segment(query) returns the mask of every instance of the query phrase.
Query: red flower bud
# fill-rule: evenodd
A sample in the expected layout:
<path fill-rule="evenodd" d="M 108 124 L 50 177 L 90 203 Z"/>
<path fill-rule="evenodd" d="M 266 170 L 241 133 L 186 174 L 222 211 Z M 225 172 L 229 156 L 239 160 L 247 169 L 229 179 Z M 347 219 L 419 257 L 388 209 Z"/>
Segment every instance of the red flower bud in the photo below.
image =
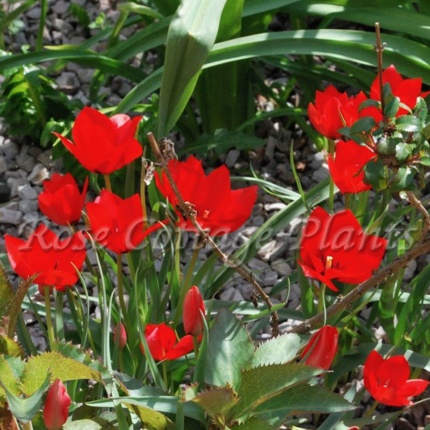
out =
<path fill-rule="evenodd" d="M 115 344 L 118 343 L 119 349 L 124 349 L 126 345 L 127 341 L 127 334 L 124 325 L 121 323 L 117 323 L 114 329 L 113 336 Z"/>
<path fill-rule="evenodd" d="M 60 379 L 56 379 L 49 389 L 46 399 L 43 414 L 44 422 L 47 430 L 59 430 L 67 420 L 69 407 L 71 403 L 71 400 L 64 385 Z"/>
<path fill-rule="evenodd" d="M 302 353 L 301 357 L 306 365 L 323 369 L 329 369 L 337 352 L 338 344 L 338 330 L 336 327 L 325 325 L 312 335 L 308 343 Z"/>
<path fill-rule="evenodd" d="M 193 286 L 187 293 L 185 297 L 183 308 L 183 322 L 185 333 L 190 334 L 196 336 L 200 335 L 203 331 L 204 327 L 203 320 L 203 316 L 205 313 L 205 306 L 202 297 L 197 286 Z"/>

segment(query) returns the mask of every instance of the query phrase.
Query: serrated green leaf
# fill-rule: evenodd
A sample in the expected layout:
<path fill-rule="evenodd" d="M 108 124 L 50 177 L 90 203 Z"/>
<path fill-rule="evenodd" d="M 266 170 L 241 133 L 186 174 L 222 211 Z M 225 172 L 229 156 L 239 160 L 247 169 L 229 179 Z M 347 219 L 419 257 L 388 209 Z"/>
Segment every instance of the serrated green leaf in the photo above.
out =
<path fill-rule="evenodd" d="M 19 386 L 19 379 L 24 369 L 24 362 L 20 358 L 12 357 L 5 358 L 4 356 L 0 356 L 0 399 L 4 400 L 6 395 L 5 390 L 15 395 L 21 394 Z"/>
<path fill-rule="evenodd" d="M 292 333 L 290 334 L 285 334 L 278 336 L 260 344 L 256 350 L 252 358 L 251 367 L 255 367 L 273 364 L 282 364 L 290 361 L 294 359 L 302 343 L 300 336 Z"/>
<path fill-rule="evenodd" d="M 19 420 L 26 422 L 30 421 L 40 408 L 42 403 L 42 399 L 44 392 L 50 384 L 50 375 L 45 373 L 45 378 L 33 393 L 27 397 L 23 397 L 14 394 L 5 389 L 6 396 L 8 403 L 9 408 L 14 416 Z"/>
<path fill-rule="evenodd" d="M 348 402 L 344 398 L 337 394 L 330 392 L 326 388 L 318 386 L 311 386 L 304 383 L 294 386 L 265 402 L 261 404 L 255 409 L 255 413 L 264 417 L 268 415 L 277 416 L 282 420 L 286 418 L 291 412 L 329 413 L 342 412 L 354 410 L 355 406 Z"/>
<path fill-rule="evenodd" d="M 417 118 L 411 115 L 405 115 L 397 118 L 395 123 L 398 130 L 410 133 L 420 132 L 422 129 L 422 125 L 421 121 Z"/>
<path fill-rule="evenodd" d="M 407 190 L 411 189 L 412 183 L 413 185 L 414 176 L 416 172 L 408 166 L 400 167 L 393 177 L 391 181 L 390 188 L 394 191 L 400 191 Z"/>
<path fill-rule="evenodd" d="M 351 126 L 350 130 L 352 134 L 367 132 L 371 131 L 376 125 L 376 123 L 373 117 L 364 117 L 362 118 L 361 118 L 357 121 Z"/>
<path fill-rule="evenodd" d="M 204 382 L 211 385 L 222 387 L 229 383 L 235 390 L 241 380 L 241 370 L 249 366 L 254 349 L 253 344 L 249 337 L 248 333 L 238 319 L 230 312 L 225 309 L 221 309 L 216 316 L 214 323 L 209 333 L 209 341 L 204 355 L 200 354 L 198 361 L 204 360 L 211 365 L 206 367 Z"/>
<path fill-rule="evenodd" d="M 12 339 L 7 336 L 3 335 L 0 335 L 0 355 L 4 355 L 8 356 L 19 357 L 23 358 L 24 356 L 24 352 L 21 346 L 16 342 Z"/>
<path fill-rule="evenodd" d="M 400 105 L 400 98 L 398 97 L 390 97 L 390 99 L 384 108 L 384 116 L 388 118 L 393 118 L 397 113 L 399 109 Z"/>
<path fill-rule="evenodd" d="M 314 368 L 301 364 L 277 364 L 248 369 L 243 371 L 241 380 L 237 390 L 240 400 L 235 410 L 235 416 L 238 418 L 250 412 L 266 401 L 292 386 L 309 379 L 322 373 L 321 369 Z"/>
<path fill-rule="evenodd" d="M 386 189 L 388 186 L 388 171 L 386 167 L 380 159 L 376 161 L 368 162 L 364 167 L 366 181 L 371 184 L 374 190 L 378 191 Z"/>
<path fill-rule="evenodd" d="M 408 159 L 412 152 L 413 147 L 409 144 L 404 142 L 401 142 L 396 145 L 395 150 L 397 160 L 401 163 L 404 163 Z"/>
<path fill-rule="evenodd" d="M 420 163 L 425 166 L 430 166 L 430 157 L 428 157 L 424 156 L 426 157 L 421 157 L 420 159 Z"/>
<path fill-rule="evenodd" d="M 100 373 L 105 383 L 112 383 L 112 376 L 110 372 L 101 364 L 99 360 L 92 359 L 89 355 L 82 350 L 76 346 L 70 343 L 57 343 L 55 346 L 55 351 L 66 357 L 67 357 L 85 365 L 94 370 Z"/>
<path fill-rule="evenodd" d="M 84 379 L 92 379 L 101 382 L 102 378 L 100 373 L 92 369 L 86 365 L 62 355 L 57 352 L 46 352 L 38 356 L 31 357 L 26 364 L 24 372 L 22 376 L 21 383 L 22 391 L 27 394 L 33 393 L 40 385 L 49 372 L 51 375 L 52 379 L 60 379 L 64 381 Z"/>
<path fill-rule="evenodd" d="M 253 417 L 249 419 L 245 421 L 245 423 L 233 426 L 231 429 L 238 430 L 275 430 L 279 427 L 274 427 L 265 421 L 257 417 Z"/>
<path fill-rule="evenodd" d="M 239 400 L 237 394 L 230 385 L 225 387 L 211 387 L 198 394 L 192 401 L 198 404 L 213 418 L 218 421 L 217 417 L 222 419 L 223 422 L 228 422 L 232 417 L 231 413 L 232 409 L 237 403 Z"/>

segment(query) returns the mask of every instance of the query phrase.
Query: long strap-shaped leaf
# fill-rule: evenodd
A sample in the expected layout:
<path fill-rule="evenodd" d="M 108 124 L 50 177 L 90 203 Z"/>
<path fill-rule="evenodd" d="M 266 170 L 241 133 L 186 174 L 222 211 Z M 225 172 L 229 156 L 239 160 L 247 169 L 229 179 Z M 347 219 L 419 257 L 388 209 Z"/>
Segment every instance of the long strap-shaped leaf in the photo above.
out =
<path fill-rule="evenodd" d="M 198 76 L 215 41 L 218 30 L 220 19 L 226 0 L 182 0 L 180 5 L 172 21 L 168 31 L 164 69 L 161 85 L 160 101 L 158 119 L 158 136 L 161 137 L 166 135 L 174 125 L 188 102 L 196 83 Z"/>

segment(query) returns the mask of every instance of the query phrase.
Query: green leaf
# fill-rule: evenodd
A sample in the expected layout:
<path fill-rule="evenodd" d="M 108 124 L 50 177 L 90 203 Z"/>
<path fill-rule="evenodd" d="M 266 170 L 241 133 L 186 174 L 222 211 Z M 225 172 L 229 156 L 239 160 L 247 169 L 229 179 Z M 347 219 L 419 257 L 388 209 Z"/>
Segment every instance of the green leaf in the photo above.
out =
<path fill-rule="evenodd" d="M 24 356 L 24 352 L 20 345 L 12 339 L 4 335 L 0 334 L 0 355 L 19 357 L 23 358 Z"/>
<path fill-rule="evenodd" d="M 224 388 L 218 387 L 211 387 L 198 394 L 192 401 L 199 405 L 212 417 L 216 420 L 222 419 L 223 422 L 228 422 L 232 417 L 231 413 L 232 409 L 237 403 L 239 400 L 236 392 L 232 388 L 232 387 L 228 385 Z"/>
<path fill-rule="evenodd" d="M 30 357 L 26 364 L 24 373 L 21 382 L 21 387 L 23 392 L 29 394 L 39 387 L 41 383 L 45 378 L 47 373 L 50 373 L 52 379 L 60 379 L 64 381 L 84 379 L 91 379 L 100 382 L 102 381 L 100 373 L 81 363 L 64 356 L 56 352 L 46 352 L 38 356 Z"/>
<path fill-rule="evenodd" d="M 361 118 L 353 124 L 350 128 L 350 132 L 353 134 L 361 133 L 370 131 L 375 127 L 376 123 L 373 117 L 364 117 L 362 118 Z"/>
<path fill-rule="evenodd" d="M 397 130 L 398 130 L 410 133 L 417 133 L 421 131 L 422 129 L 422 125 L 421 121 L 417 118 L 411 115 L 405 115 L 397 118 L 395 123 L 396 125 Z"/>
<path fill-rule="evenodd" d="M 7 399 L 9 408 L 14 416 L 19 420 L 26 422 L 30 421 L 41 407 L 43 394 L 50 384 L 50 375 L 45 373 L 45 379 L 42 379 L 40 384 L 37 388 L 31 395 L 27 397 L 23 397 L 14 394 L 5 389 Z"/>
<path fill-rule="evenodd" d="M 257 417 L 250 417 L 252 418 L 246 420 L 246 422 L 242 424 L 235 425 L 230 429 L 241 430 L 275 430 L 279 427 L 274 427 L 265 421 Z"/>
<path fill-rule="evenodd" d="M 412 145 L 404 142 L 401 142 L 396 145 L 395 150 L 396 157 L 399 162 L 400 163 L 405 163 L 412 153 L 413 147 Z"/>
<path fill-rule="evenodd" d="M 206 367 L 204 382 L 211 385 L 222 387 L 229 383 L 235 389 L 240 382 L 242 369 L 248 367 L 254 350 L 254 347 L 246 330 L 237 318 L 230 312 L 221 308 L 216 317 L 214 323 L 209 333 L 209 341 L 204 355 L 200 354 L 198 358 L 198 362 L 205 361 L 211 365 Z"/>
<path fill-rule="evenodd" d="M 170 131 L 183 111 L 195 87 L 199 73 L 202 68 L 215 41 L 221 16 L 226 0 L 219 0 L 215 2 L 211 0 L 202 0 L 198 2 L 191 0 L 183 0 L 171 22 L 167 36 L 166 53 L 161 87 L 158 120 L 158 138 L 164 137 Z"/>
<path fill-rule="evenodd" d="M 374 190 L 378 191 L 386 189 L 388 186 L 388 178 L 387 180 L 388 172 L 387 168 L 380 159 L 376 161 L 369 162 L 364 166 L 366 181 L 371 184 Z"/>
<path fill-rule="evenodd" d="M 393 118 L 397 113 L 399 109 L 400 105 L 400 98 L 398 97 L 390 97 L 390 99 L 384 108 L 384 116 L 388 118 Z"/>
<path fill-rule="evenodd" d="M 294 359 L 302 344 L 300 336 L 296 334 L 291 333 L 289 334 L 285 334 L 278 336 L 260 344 L 257 349 L 252 358 L 251 367 L 255 367 L 273 364 L 282 364 L 290 361 Z"/>
<path fill-rule="evenodd" d="M 397 191 L 410 190 L 413 185 L 414 176 L 416 172 L 408 166 L 400 167 L 391 180 L 390 187 L 393 191 Z"/>
<path fill-rule="evenodd" d="M 430 166 L 430 157 L 426 156 L 420 158 L 420 163 L 425 166 Z"/>
<path fill-rule="evenodd" d="M 6 395 L 6 391 L 12 394 L 16 395 L 20 395 L 21 393 L 19 385 L 19 379 L 23 370 L 24 363 L 21 359 L 14 357 L 8 357 L 7 360 L 4 356 L 0 356 L 0 399 L 4 400 Z"/>
<path fill-rule="evenodd" d="M 300 384 L 292 387 L 258 406 L 255 410 L 256 414 L 263 417 L 276 416 L 282 422 L 289 414 L 301 412 L 316 413 L 330 413 L 350 411 L 355 409 L 355 406 L 350 403 L 337 394 L 331 392 L 323 387 L 317 386 L 310 386 L 306 384 Z"/>
<path fill-rule="evenodd" d="M 235 415 L 237 419 L 245 414 L 251 412 L 276 395 L 294 385 L 309 379 L 322 373 L 324 371 L 309 366 L 293 363 L 295 364 L 278 364 L 259 367 L 244 370 L 237 391 L 240 400 L 235 409 Z"/>

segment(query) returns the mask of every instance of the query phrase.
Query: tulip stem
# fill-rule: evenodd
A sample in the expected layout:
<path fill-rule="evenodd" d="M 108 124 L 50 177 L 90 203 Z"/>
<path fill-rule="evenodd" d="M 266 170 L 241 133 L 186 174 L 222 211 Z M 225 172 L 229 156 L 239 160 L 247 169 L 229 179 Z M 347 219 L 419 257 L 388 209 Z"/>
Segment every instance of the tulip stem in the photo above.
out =
<path fill-rule="evenodd" d="M 33 430 L 33 428 L 32 421 L 27 421 L 29 422 L 23 422 L 19 423 L 21 424 L 21 429 L 24 430 Z"/>
<path fill-rule="evenodd" d="M 195 265 L 198 258 L 199 251 L 200 247 L 195 247 L 190 260 L 186 275 L 181 287 L 180 292 L 179 299 L 175 311 L 173 327 L 176 327 L 179 323 L 182 313 L 185 297 L 191 285 L 191 280 L 194 270 Z"/>
<path fill-rule="evenodd" d="M 105 186 L 107 191 L 112 192 L 112 188 L 110 179 L 109 175 L 102 175 L 104 176 Z"/>
<path fill-rule="evenodd" d="M 212 248 L 216 253 L 222 262 L 234 270 L 252 285 L 258 296 L 260 296 L 270 311 L 274 307 L 270 298 L 256 280 L 251 271 L 242 263 L 230 259 L 218 246 L 214 241 L 207 230 L 203 229 L 197 220 L 196 215 L 191 205 L 186 203 L 182 197 L 168 168 L 169 155 L 171 159 L 174 155 L 172 149 L 173 143 L 169 141 L 165 148 L 161 150 L 152 132 L 147 134 L 153 152 L 166 176 L 178 201 L 179 206 L 186 219 L 190 221 L 196 230 L 203 243 L 209 243 Z M 279 318 L 278 314 L 275 310 L 271 315 L 272 336 L 276 337 L 279 333 Z"/>
<path fill-rule="evenodd" d="M 372 416 L 376 409 L 379 404 L 379 402 L 375 400 L 369 409 L 364 415 L 365 417 L 370 418 Z"/>
<path fill-rule="evenodd" d="M 379 22 L 375 22 L 376 44 L 375 49 L 377 54 L 378 70 L 378 77 L 380 90 L 381 106 L 381 110 L 385 118 L 384 112 L 385 108 L 385 103 L 383 91 L 383 81 L 382 74 L 383 68 L 382 59 L 382 55 L 384 48 L 382 43 L 380 30 L 380 26 Z"/>
<path fill-rule="evenodd" d="M 126 304 L 124 298 L 123 272 L 122 255 L 123 254 L 117 254 L 117 279 L 118 295 L 121 312 L 124 318 L 127 319 L 127 309 Z M 128 325 L 126 322 L 126 326 L 128 327 Z"/>
<path fill-rule="evenodd" d="M 51 351 L 54 349 L 55 343 L 55 337 L 51 311 L 50 294 L 50 288 L 47 286 L 45 286 L 44 289 L 45 308 L 46 316 L 46 322 L 48 337 L 48 339 Z"/>
<path fill-rule="evenodd" d="M 332 213 L 333 212 L 334 206 L 334 182 L 332 176 L 330 176 L 329 181 L 329 199 L 328 203 L 329 209 Z M 335 151 L 334 141 L 331 139 L 329 139 L 328 146 L 328 151 L 330 156 L 333 156 Z"/>

